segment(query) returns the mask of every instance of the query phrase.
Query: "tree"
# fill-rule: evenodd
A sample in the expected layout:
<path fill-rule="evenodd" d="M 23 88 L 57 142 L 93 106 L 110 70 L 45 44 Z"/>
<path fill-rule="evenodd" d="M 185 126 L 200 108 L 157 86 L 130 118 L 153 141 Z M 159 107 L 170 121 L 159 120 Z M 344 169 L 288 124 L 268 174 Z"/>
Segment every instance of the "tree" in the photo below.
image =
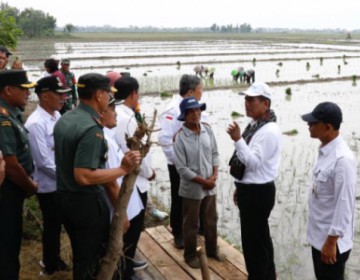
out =
<path fill-rule="evenodd" d="M 67 24 L 65 25 L 63 31 L 64 29 L 64 33 L 68 33 L 69 34 L 73 32 L 76 28 L 74 25 L 69 23 L 70 24 Z"/>
<path fill-rule="evenodd" d="M 8 15 L 6 11 L 0 10 L 0 45 L 7 46 L 5 47 L 15 48 L 18 40 L 22 34 L 21 30 L 17 27 L 16 22 L 14 17 Z"/>
<path fill-rule="evenodd" d="M 26 37 L 30 38 L 37 37 L 50 36 L 54 35 L 56 24 L 56 19 L 48 14 L 46 14 L 40 10 L 35 10 L 31 8 L 28 8 L 21 12 L 19 21 L 19 25 L 23 32 Z"/>
<path fill-rule="evenodd" d="M 211 31 L 213 32 L 217 32 L 218 28 L 217 24 L 215 22 L 210 28 Z"/>
<path fill-rule="evenodd" d="M 240 25 L 240 32 L 243 33 L 249 33 L 253 30 L 252 29 L 251 25 L 247 23 L 244 23 Z"/>

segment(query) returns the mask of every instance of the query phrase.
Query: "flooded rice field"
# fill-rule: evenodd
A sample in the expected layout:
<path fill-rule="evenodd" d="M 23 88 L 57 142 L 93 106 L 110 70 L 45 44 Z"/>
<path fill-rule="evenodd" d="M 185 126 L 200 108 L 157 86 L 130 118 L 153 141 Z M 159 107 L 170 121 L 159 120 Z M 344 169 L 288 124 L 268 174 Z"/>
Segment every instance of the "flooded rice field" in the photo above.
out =
<path fill-rule="evenodd" d="M 360 77 L 360 45 L 297 44 L 269 42 L 245 42 L 232 40 L 220 41 L 154 42 L 117 42 L 49 43 L 38 45 L 32 41 L 22 42 L 17 51 L 22 57 L 32 79 L 37 80 L 44 70 L 41 65 L 46 58 L 55 53 L 64 58 L 71 58 L 71 64 L 77 77 L 90 71 L 103 73 L 111 69 L 121 72 L 130 72 L 140 83 L 142 112 L 148 117 L 152 116 L 154 108 L 161 112 L 171 100 L 161 98 L 159 92 L 177 90 L 180 76 L 185 73 L 193 73 L 193 67 L 198 64 L 217 68 L 214 80 L 203 79 L 205 87 L 202 102 L 206 102 L 211 124 L 216 135 L 221 158 L 217 202 L 219 218 L 218 225 L 219 233 L 229 241 L 241 248 L 241 241 L 238 210 L 231 199 L 234 189 L 232 177 L 229 175 L 227 163 L 234 149 L 232 142 L 226 132 L 227 125 L 235 120 L 244 128 L 248 121 L 246 117 L 232 118 L 230 114 L 234 111 L 244 114 L 244 97 L 237 94 L 245 85 L 234 84 L 230 74 L 231 70 L 239 66 L 255 69 L 256 73 L 256 80 L 270 83 L 283 82 L 273 86 L 275 94 L 272 106 L 278 118 L 278 122 L 283 132 L 295 130 L 299 133 L 292 136 L 284 135 L 281 168 L 276 182 L 277 190 L 275 207 L 270 218 L 271 233 L 274 241 L 276 264 L 280 279 L 314 279 L 311 258 L 310 248 L 306 241 L 307 204 L 308 188 L 311 177 L 312 166 L 316 157 L 319 140 L 310 139 L 307 126 L 301 119 L 300 115 L 311 111 L 320 101 L 334 101 L 342 108 L 344 116 L 341 133 L 360 162 L 360 128 L 359 121 L 360 87 L 350 78 L 354 75 Z M 166 206 L 170 206 L 169 182 L 165 158 L 159 146 L 153 145 L 152 154 L 157 174 L 157 178 L 150 193 Z M 357 219 L 354 246 L 347 265 L 347 279 L 360 279 L 360 199 L 356 204 Z M 285 91 L 289 86 L 292 92 L 291 96 L 286 95 Z M 322 78 L 332 78 L 332 82 L 322 82 Z M 351 77 L 342 81 L 335 79 L 343 77 Z M 182 65 L 177 68 L 177 60 Z M 358 183 L 357 195 L 360 195 Z M 155 134 L 153 141 L 158 141 Z M 358 181 L 360 172 L 358 165 Z M 307 61 L 311 67 L 306 67 Z"/>

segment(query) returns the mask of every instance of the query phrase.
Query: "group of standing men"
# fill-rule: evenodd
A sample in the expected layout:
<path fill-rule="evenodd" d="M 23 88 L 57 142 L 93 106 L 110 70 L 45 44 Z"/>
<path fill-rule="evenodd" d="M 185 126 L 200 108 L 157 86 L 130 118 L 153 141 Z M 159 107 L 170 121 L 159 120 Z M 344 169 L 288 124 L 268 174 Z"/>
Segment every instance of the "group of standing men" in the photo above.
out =
<path fill-rule="evenodd" d="M 65 93 L 69 91 L 56 76 L 41 78 L 37 84 L 28 81 L 25 71 L 8 70 L 0 73 L 0 146 L 4 159 L 0 156 L 0 225 L 7 230 L 0 230 L 0 279 L 18 279 L 22 224 L 22 210 L 24 199 L 37 192 L 41 187 L 50 188 L 53 195 L 39 195 L 40 206 L 44 209 L 56 205 L 60 213 L 61 221 L 69 235 L 73 252 L 73 279 L 93 279 L 106 246 L 110 223 L 109 203 L 113 205 L 119 189 L 118 179 L 132 171 L 140 162 L 140 153 L 128 150 L 125 141 L 125 134 L 132 134 L 137 125 L 134 110 L 139 97 L 139 86 L 136 79 L 130 77 L 118 79 L 112 89 L 109 79 L 103 75 L 91 73 L 80 77 L 77 85 L 80 102 L 76 108 L 61 117 L 57 111 L 63 105 Z M 171 224 L 176 248 L 185 248 L 184 257 L 187 264 L 195 269 L 200 267 L 195 251 L 196 245 L 196 234 L 200 226 L 199 217 L 203 218 L 207 255 L 221 262 L 226 258 L 218 251 L 216 241 L 216 189 L 219 163 L 216 141 L 210 126 L 206 124 L 205 105 L 199 103 L 202 93 L 201 81 L 197 76 L 185 75 L 180 79 L 180 95 L 173 100 L 160 118 L 161 131 L 159 139 L 167 158 L 171 185 Z M 244 92 L 246 115 L 252 119 L 242 134 L 237 122 L 230 124 L 227 131 L 234 142 L 238 168 L 242 170 L 235 178 L 234 202 L 239 207 L 243 250 L 249 279 L 276 279 L 273 247 L 268 223 L 268 219 L 275 202 L 275 181 L 280 163 L 281 143 L 281 132 L 274 113 L 270 108 L 273 95 L 271 90 L 265 83 L 254 83 Z M 342 112 L 335 103 L 326 102 L 319 104 L 311 113 L 301 116 L 309 124 L 310 136 L 320 140 L 319 156 L 313 172 L 313 179 L 309 194 L 309 211 L 308 240 L 311 245 L 316 279 L 343 279 L 345 264 L 351 250 L 354 225 L 356 162 L 352 153 L 339 134 Z M 129 246 L 137 243 L 141 230 L 143 214 L 149 182 L 156 175 L 143 158 L 141 172 L 136 184 L 134 201 L 139 201 L 138 209 L 130 223 Z M 39 106 L 23 127 L 20 108 L 26 106 L 30 91 L 34 86 L 39 98 Z M 117 157 L 117 164 L 105 169 L 108 156 L 107 137 L 117 143 L 124 154 Z M 47 259 L 44 251 L 44 265 L 48 272 L 65 269 L 58 253 Z M 114 133 L 104 134 L 104 125 L 110 129 L 116 125 L 110 119 L 116 117 L 114 105 L 115 98 L 123 103 L 118 108 L 119 121 Z M 133 263 L 126 261 L 125 279 L 138 279 L 133 271 Z M 55 154 L 53 159 L 41 157 L 40 150 Z M 38 139 L 38 133 L 44 131 L 45 139 Z M 137 245 L 128 253 L 133 257 Z M 48 221 L 55 222 L 53 215 Z M 109 122 L 105 121 L 109 111 Z"/>

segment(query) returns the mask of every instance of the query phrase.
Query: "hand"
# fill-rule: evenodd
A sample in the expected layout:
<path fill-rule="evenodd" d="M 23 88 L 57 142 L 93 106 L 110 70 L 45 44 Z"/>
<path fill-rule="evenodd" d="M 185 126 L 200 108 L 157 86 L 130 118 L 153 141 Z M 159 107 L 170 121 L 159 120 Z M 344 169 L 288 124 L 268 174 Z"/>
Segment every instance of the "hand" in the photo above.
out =
<path fill-rule="evenodd" d="M 5 167 L 6 163 L 5 160 L 3 160 L 2 152 L 0 150 L 0 187 L 5 178 Z"/>
<path fill-rule="evenodd" d="M 153 173 L 151 177 L 148 178 L 149 181 L 151 181 L 155 179 L 156 178 L 156 174 L 154 169 L 152 169 Z"/>
<path fill-rule="evenodd" d="M 139 151 L 129 151 L 124 155 L 120 168 L 124 169 L 125 170 L 127 174 L 134 170 L 140 163 L 141 159 L 141 156 Z"/>
<path fill-rule="evenodd" d="M 236 142 L 241 139 L 241 130 L 238 124 L 234 121 L 233 123 L 228 126 L 227 131 L 227 132 L 230 136 L 232 140 Z"/>
<path fill-rule="evenodd" d="M 328 236 L 322 248 L 321 253 L 321 260 L 323 263 L 330 264 L 335 264 L 337 261 L 336 257 L 337 247 L 336 248 L 337 242 L 337 238 L 339 237 L 332 236 Z"/>
<path fill-rule="evenodd" d="M 203 189 L 206 190 L 212 190 L 216 185 L 216 179 L 215 181 L 212 175 L 211 177 L 210 177 L 206 179 L 205 180 L 203 184 Z"/>
<path fill-rule="evenodd" d="M 33 178 L 29 177 L 29 179 L 32 183 L 32 185 L 33 185 L 31 189 L 25 191 L 25 195 L 26 197 L 30 197 L 36 193 L 37 193 L 38 189 L 38 183 L 31 179 Z"/>
<path fill-rule="evenodd" d="M 233 196 L 233 200 L 236 206 L 238 205 L 238 199 L 237 190 L 235 190 Z"/>

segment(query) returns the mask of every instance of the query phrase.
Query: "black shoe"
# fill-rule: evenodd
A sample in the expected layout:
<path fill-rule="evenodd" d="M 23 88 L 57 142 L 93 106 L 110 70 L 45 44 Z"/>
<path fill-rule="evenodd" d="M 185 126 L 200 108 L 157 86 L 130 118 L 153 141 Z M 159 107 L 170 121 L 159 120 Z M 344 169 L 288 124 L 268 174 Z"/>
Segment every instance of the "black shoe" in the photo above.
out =
<path fill-rule="evenodd" d="M 138 271 L 146 268 L 148 265 L 147 261 L 143 260 L 132 260 L 133 269 L 134 271 Z"/>
<path fill-rule="evenodd" d="M 64 261 L 60 259 L 60 261 L 58 263 L 57 271 L 70 271 L 71 269 Z"/>
<path fill-rule="evenodd" d="M 181 236 L 174 236 L 174 247 L 178 249 L 182 249 L 184 248 L 184 244 L 183 239 Z"/>
<path fill-rule="evenodd" d="M 129 280 L 144 280 L 135 274 L 132 276 L 131 277 Z"/>

